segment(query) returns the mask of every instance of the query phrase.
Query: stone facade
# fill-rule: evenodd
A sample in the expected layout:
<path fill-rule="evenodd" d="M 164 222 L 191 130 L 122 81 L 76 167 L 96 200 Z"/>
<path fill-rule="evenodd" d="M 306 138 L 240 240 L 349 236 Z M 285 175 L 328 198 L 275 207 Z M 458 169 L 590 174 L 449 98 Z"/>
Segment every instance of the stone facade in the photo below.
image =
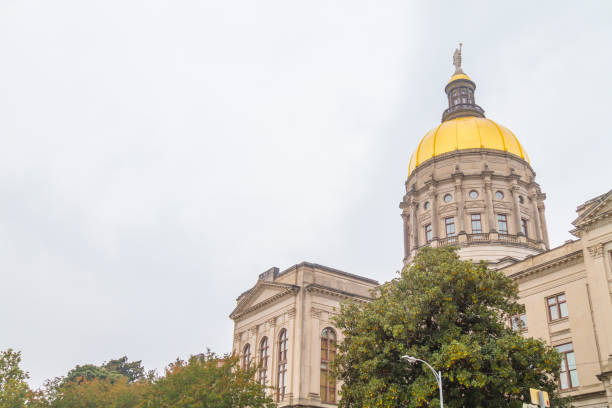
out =
<path fill-rule="evenodd" d="M 545 213 L 545 195 L 537 183 L 528 156 L 512 132 L 484 117 L 484 110 L 474 103 L 475 84 L 461 69 L 461 49 L 455 51 L 454 62 L 457 69 L 445 89 L 450 107 L 444 111 L 442 124 L 425 135 L 410 160 L 405 194 L 400 204 L 404 236 L 404 265 L 408 265 L 422 246 L 458 245 L 461 258 L 487 262 L 517 282 L 526 313 L 509 322 L 525 335 L 542 339 L 558 349 L 563 355 L 561 390 L 563 394 L 573 396 L 575 407 L 612 408 L 612 191 L 580 205 L 572 233 L 579 239 L 550 250 Z M 260 368 L 258 377 L 276 397 L 281 407 L 335 407 L 339 385 L 325 381 L 325 367 L 333 356 L 329 341 L 342 341 L 343 335 L 333 327 L 332 316 L 338 311 L 340 302 L 348 298 L 368 302 L 378 282 L 317 264 L 301 263 L 282 272 L 273 268 L 261 274 L 255 286 L 238 297 L 236 308 L 230 316 L 235 322 L 233 351 L 242 357 L 244 364 L 254 364 Z"/>
<path fill-rule="evenodd" d="M 258 379 L 270 388 L 268 392 L 279 402 L 279 407 L 333 407 L 337 401 L 339 385 L 320 381 L 327 374 L 320 367 L 330 359 L 322 354 L 322 337 L 328 340 L 342 341 L 342 333 L 334 328 L 330 318 L 339 311 L 340 302 L 349 298 L 359 301 L 367 301 L 371 299 L 370 291 L 378 286 L 378 282 L 320 265 L 303 262 L 281 272 L 276 267 L 264 272 L 253 287 L 238 297 L 236 309 L 229 315 L 235 322 L 233 348 L 234 353 L 241 356 L 242 364 L 254 364 L 259 368 Z"/>
<path fill-rule="evenodd" d="M 575 368 L 574 380 L 569 376 L 562 393 L 573 397 L 575 407 L 612 407 L 612 191 L 611 191 L 578 207 L 579 218 L 573 223 L 576 228 L 572 231 L 579 239 L 502 269 L 505 274 L 515 280 L 519 286 L 520 302 L 525 305 L 526 313 L 523 318 L 526 324 L 522 329 L 525 336 L 540 338 L 553 346 L 573 350 L 574 365 L 569 361 L 568 368 Z M 558 314 L 555 303 L 559 296 L 563 296 L 565 312 Z"/>

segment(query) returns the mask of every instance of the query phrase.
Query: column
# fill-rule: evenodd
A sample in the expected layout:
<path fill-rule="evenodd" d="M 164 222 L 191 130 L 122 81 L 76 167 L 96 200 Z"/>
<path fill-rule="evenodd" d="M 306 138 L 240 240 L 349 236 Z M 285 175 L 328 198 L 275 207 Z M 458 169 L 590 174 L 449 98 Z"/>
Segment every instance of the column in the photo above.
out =
<path fill-rule="evenodd" d="M 513 201 L 514 223 L 514 227 L 517 235 L 523 235 L 521 227 L 521 218 L 519 202 L 519 186 L 515 184 L 510 189 L 512 195 Z"/>
<path fill-rule="evenodd" d="M 462 183 L 463 173 L 455 173 L 455 199 L 457 203 L 458 207 L 458 234 L 466 234 L 465 227 L 464 201 L 464 195 L 462 187 Z"/>
<path fill-rule="evenodd" d="M 409 224 L 410 218 L 408 214 L 402 213 L 403 224 L 404 242 L 404 262 L 409 258 L 410 254 L 410 226 Z"/>
<path fill-rule="evenodd" d="M 430 200 L 432 208 L 432 241 L 437 241 L 439 237 L 438 222 L 438 196 L 435 187 L 430 187 Z"/>
<path fill-rule="evenodd" d="M 535 193 L 531 193 L 533 194 L 530 194 L 530 198 L 532 205 L 532 209 L 533 217 L 535 221 L 536 237 L 538 242 L 543 242 L 541 225 L 538 207 L 537 200 L 537 196 Z"/>
<path fill-rule="evenodd" d="M 417 203 L 413 200 L 411 203 L 411 207 L 412 213 L 411 217 L 412 221 L 412 229 L 411 229 L 413 236 L 414 248 L 415 250 L 419 248 L 419 226 L 417 220 Z"/>
<path fill-rule="evenodd" d="M 538 206 L 538 213 L 539 215 L 542 232 L 542 237 L 545 243 L 547 249 L 549 248 L 550 244 L 549 245 L 549 240 L 545 215 L 545 206 L 543 202 L 544 201 L 539 201 Z"/>
<path fill-rule="evenodd" d="M 495 233 L 497 232 L 495 219 L 492 198 L 492 184 L 491 180 L 490 175 L 486 175 L 485 178 L 486 206 L 487 217 L 488 221 L 489 231 L 491 233 Z"/>

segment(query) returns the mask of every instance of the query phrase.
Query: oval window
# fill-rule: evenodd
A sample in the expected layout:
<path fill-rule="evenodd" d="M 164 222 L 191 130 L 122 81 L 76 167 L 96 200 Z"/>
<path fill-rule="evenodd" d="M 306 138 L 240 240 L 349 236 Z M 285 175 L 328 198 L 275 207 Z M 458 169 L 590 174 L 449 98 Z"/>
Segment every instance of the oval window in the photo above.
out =
<path fill-rule="evenodd" d="M 452 196 L 451 194 L 448 194 L 444 195 L 444 200 L 447 204 L 448 203 L 452 201 Z"/>
<path fill-rule="evenodd" d="M 429 210 L 430 206 L 430 202 L 428 201 L 424 203 L 424 208 L 425 210 Z"/>
<path fill-rule="evenodd" d="M 524 204 L 524 199 L 522 195 L 521 196 L 520 194 L 519 199 L 520 204 Z"/>
<path fill-rule="evenodd" d="M 475 190 L 473 190 L 469 192 L 469 197 L 473 199 L 479 198 L 478 197 L 479 195 L 477 191 Z"/>
<path fill-rule="evenodd" d="M 504 198 L 504 194 L 500 191 L 497 191 L 495 194 L 495 198 L 499 200 L 502 200 Z"/>

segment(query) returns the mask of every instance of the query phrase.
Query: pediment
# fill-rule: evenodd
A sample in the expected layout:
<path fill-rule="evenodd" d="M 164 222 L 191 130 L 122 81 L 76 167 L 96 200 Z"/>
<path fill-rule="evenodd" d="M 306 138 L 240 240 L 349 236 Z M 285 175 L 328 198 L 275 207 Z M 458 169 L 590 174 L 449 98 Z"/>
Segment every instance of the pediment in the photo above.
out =
<path fill-rule="evenodd" d="M 612 190 L 607 193 L 592 200 L 586 203 L 584 208 L 581 209 L 580 216 L 571 223 L 579 229 L 583 227 L 596 222 L 604 218 L 612 216 Z"/>
<path fill-rule="evenodd" d="M 234 319 L 238 318 L 287 296 L 292 295 L 298 292 L 299 288 L 298 286 L 289 284 L 264 281 L 260 280 L 253 288 L 244 295 L 230 315 L 230 318 Z"/>

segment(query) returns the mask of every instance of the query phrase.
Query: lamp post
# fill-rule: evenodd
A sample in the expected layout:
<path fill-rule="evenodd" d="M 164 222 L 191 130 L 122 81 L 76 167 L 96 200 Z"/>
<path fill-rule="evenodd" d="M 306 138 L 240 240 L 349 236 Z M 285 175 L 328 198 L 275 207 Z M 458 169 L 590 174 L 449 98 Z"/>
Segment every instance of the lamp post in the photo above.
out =
<path fill-rule="evenodd" d="M 428 366 L 432 372 L 437 381 L 439 389 L 440 401 L 440 408 L 443 408 L 443 389 L 441 371 L 436 371 L 430 364 L 423 360 L 407 355 L 405 355 L 401 357 L 401 359 L 411 363 L 414 362 L 421 362 Z"/>

